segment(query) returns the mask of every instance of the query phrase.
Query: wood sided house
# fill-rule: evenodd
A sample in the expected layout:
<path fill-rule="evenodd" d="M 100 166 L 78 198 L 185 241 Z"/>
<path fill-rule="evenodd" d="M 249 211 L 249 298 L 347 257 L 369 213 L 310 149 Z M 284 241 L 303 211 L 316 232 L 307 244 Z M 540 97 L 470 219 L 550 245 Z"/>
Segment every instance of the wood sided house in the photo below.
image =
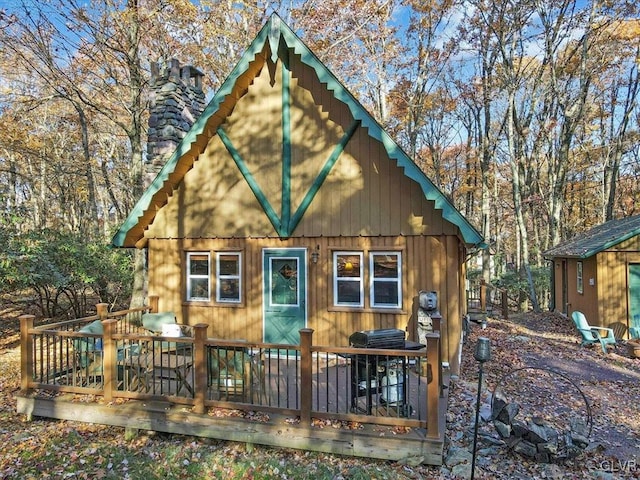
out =
<path fill-rule="evenodd" d="M 483 238 L 305 44 L 274 13 L 204 110 L 201 73 L 171 60 L 168 68 L 154 67 L 155 90 L 150 119 L 149 150 L 159 171 L 112 240 L 115 247 L 147 248 L 149 305 L 142 309 L 107 313 L 103 305 L 96 316 L 39 328 L 28 315 L 23 318 L 23 390 L 17 409 L 28 414 L 92 421 L 274 445 L 397 460 L 411 455 L 432 464 L 441 464 L 448 378 L 442 374 L 442 362 L 448 362 L 451 373 L 458 373 L 465 302 L 465 260 L 470 249 L 483 247 Z M 39 389 L 100 395 L 105 399 L 148 400 L 144 405 L 129 402 L 117 407 L 69 405 L 33 394 Z M 166 312 L 193 331 L 177 339 L 140 330 L 147 312 Z M 383 436 L 377 431 L 313 429 L 313 422 L 326 419 L 409 428 L 408 434 Z M 420 291 L 437 293 L 432 332 L 426 335 L 426 349 L 416 348 Z M 269 413 L 270 421 L 238 425 L 237 419 L 213 418 L 205 412 L 220 407 Z M 390 343 L 400 333 L 400 342 L 377 348 L 353 348 L 352 335 L 372 331 L 372 341 L 380 331 Z M 100 351 L 99 373 L 88 371 L 88 357 Z M 277 416 L 297 416 L 300 425 L 275 424 Z M 78 330 L 84 323 L 101 319 L 96 331 Z M 191 411 L 171 413 L 168 405 L 187 405 Z M 170 402 L 154 410 L 152 401 Z"/>
<path fill-rule="evenodd" d="M 607 222 L 577 236 L 550 249 L 544 253 L 545 258 L 551 259 L 553 267 L 553 303 L 555 310 L 568 315 L 577 310 L 583 312 L 591 325 L 612 328 L 619 339 L 628 336 L 630 326 L 640 328 L 640 214 Z"/>
<path fill-rule="evenodd" d="M 298 344 L 298 329 L 313 328 L 316 342 L 327 345 L 347 345 L 350 334 L 359 330 L 400 328 L 415 341 L 417 295 L 420 290 L 437 291 L 443 323 L 442 338 L 443 356 L 457 372 L 464 301 L 465 255 L 484 240 L 360 104 L 277 15 L 272 16 L 139 201 L 113 240 L 114 246 L 148 248 L 149 293 L 159 297 L 159 310 L 176 312 L 182 324 L 206 323 L 215 337 Z"/>

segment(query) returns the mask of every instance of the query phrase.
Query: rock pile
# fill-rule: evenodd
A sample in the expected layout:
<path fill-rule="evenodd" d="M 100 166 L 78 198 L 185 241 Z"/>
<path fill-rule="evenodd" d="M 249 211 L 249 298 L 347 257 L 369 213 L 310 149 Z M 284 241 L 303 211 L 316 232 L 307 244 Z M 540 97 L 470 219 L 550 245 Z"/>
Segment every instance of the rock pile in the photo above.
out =
<path fill-rule="evenodd" d="M 508 403 L 503 399 L 495 397 L 492 403 L 492 417 L 494 426 L 497 432 L 509 448 L 522 455 L 541 463 L 558 463 L 580 455 L 589 444 L 590 422 L 578 417 L 570 418 L 568 430 L 560 431 L 539 416 L 535 416 L 526 422 L 516 419 L 521 407 L 516 403 Z"/>

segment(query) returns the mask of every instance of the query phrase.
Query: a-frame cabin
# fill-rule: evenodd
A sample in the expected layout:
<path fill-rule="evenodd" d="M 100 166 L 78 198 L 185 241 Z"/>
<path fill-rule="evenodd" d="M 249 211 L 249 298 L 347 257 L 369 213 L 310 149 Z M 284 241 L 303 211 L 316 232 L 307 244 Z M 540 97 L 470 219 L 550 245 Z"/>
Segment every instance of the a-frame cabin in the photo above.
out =
<path fill-rule="evenodd" d="M 149 294 L 159 297 L 159 310 L 176 312 L 179 321 L 187 324 L 208 323 L 210 336 L 256 342 L 298 343 L 298 329 L 313 328 L 315 344 L 346 346 L 353 331 L 393 328 L 407 330 L 407 339 L 416 340 L 417 295 L 422 290 L 437 292 L 442 321 L 442 358 L 450 363 L 453 372 L 458 371 L 462 318 L 465 312 L 465 258 L 469 249 L 481 245 L 484 239 L 391 138 L 358 101 L 278 16 L 273 14 L 160 171 L 114 237 L 113 246 L 148 248 Z"/>

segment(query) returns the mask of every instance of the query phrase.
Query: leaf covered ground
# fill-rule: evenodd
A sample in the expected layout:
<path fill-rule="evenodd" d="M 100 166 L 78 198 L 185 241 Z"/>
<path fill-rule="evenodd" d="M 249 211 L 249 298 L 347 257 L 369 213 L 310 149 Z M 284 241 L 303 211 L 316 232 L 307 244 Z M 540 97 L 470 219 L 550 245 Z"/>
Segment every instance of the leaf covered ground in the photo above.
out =
<path fill-rule="evenodd" d="M 292 450 L 278 449 L 184 436 L 145 432 L 130 436 L 121 428 L 45 419 L 28 420 L 15 412 L 15 394 L 19 388 L 18 308 L 6 308 L 0 312 L 0 438 L 2 449 L 0 457 L 0 479 L 52 478 L 144 479 L 177 478 L 263 479 L 444 479 L 469 478 L 479 366 L 473 359 L 473 350 L 478 336 L 489 337 L 492 347 L 492 358 L 484 367 L 484 386 L 481 396 L 485 414 L 496 386 L 508 397 L 522 405 L 522 415 L 543 415 L 560 426 L 570 416 L 590 411 L 592 422 L 591 446 L 585 453 L 576 459 L 560 464 L 537 464 L 511 451 L 500 441 L 491 423 L 480 422 L 475 479 L 526 479 L 640 478 L 640 359 L 631 358 L 624 346 L 606 356 L 597 348 L 580 348 L 570 320 L 554 314 L 526 314 L 506 320 L 491 319 L 486 330 L 474 325 L 464 348 L 462 374 L 451 383 L 447 423 L 446 464 L 441 467 L 419 466 Z"/>

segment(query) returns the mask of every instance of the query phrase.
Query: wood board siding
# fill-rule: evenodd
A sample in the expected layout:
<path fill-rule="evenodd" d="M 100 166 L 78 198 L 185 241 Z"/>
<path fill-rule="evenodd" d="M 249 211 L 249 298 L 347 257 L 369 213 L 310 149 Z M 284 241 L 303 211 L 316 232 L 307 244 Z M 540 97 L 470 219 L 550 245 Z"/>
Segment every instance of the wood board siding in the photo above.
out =
<path fill-rule="evenodd" d="M 445 235 L 436 236 L 382 237 L 330 237 L 296 238 L 275 241 L 269 238 L 227 239 L 194 239 L 150 240 L 149 245 L 149 294 L 159 296 L 159 311 L 175 311 L 180 321 L 189 324 L 208 323 L 210 336 L 229 339 L 244 339 L 255 342 L 263 341 L 262 271 L 262 249 L 275 247 L 306 248 L 310 252 L 319 245 L 320 259 L 315 265 L 308 259 L 307 326 L 313 329 L 315 342 L 320 345 L 347 346 L 349 337 L 354 331 L 387 328 L 398 328 L 407 331 L 407 338 L 416 339 L 417 294 L 421 289 L 438 291 L 440 311 L 444 320 L 442 339 L 443 358 L 451 363 L 452 370 L 457 371 L 460 334 L 460 320 L 462 313 L 461 279 L 463 254 L 457 238 Z M 370 250 L 398 249 L 402 252 L 403 290 L 402 310 L 385 311 L 378 309 L 349 309 L 333 307 L 332 250 Z M 185 302 L 185 272 L 184 263 L 187 251 L 208 251 L 213 253 L 220 250 L 235 250 L 243 253 L 243 296 L 241 305 L 222 305 L 215 302 Z M 216 288 L 211 285 L 212 297 Z"/>
<path fill-rule="evenodd" d="M 554 261 L 555 289 L 556 301 L 561 303 L 563 286 L 562 267 L 564 261 L 567 265 L 567 280 L 568 315 L 577 310 L 582 311 L 586 316 L 590 324 L 613 328 L 620 334 L 620 323 L 627 328 L 629 324 L 628 271 L 630 263 L 640 263 L 640 237 L 636 236 L 591 257 L 583 259 L 556 257 Z M 576 291 L 577 261 L 583 261 L 583 271 L 584 293 L 580 294 Z M 561 311 L 562 306 L 556 303 L 556 309 Z M 593 279 L 594 285 L 590 285 L 590 279 Z"/>
<path fill-rule="evenodd" d="M 597 254 L 598 262 L 598 320 L 597 324 L 616 329 L 618 323 L 623 323 L 625 327 L 629 327 L 630 313 L 629 290 L 628 276 L 630 263 L 640 263 L 640 251 L 607 251 Z"/>
<path fill-rule="evenodd" d="M 390 160 L 383 145 L 369 135 L 365 128 L 359 126 L 344 149 L 294 232 L 295 236 L 421 235 L 458 234 L 458 228 L 443 219 L 441 211 L 434 208 L 434 203 L 426 199 L 420 185 L 407 177 L 394 161 Z M 146 238 L 204 238 L 250 236 L 279 236 L 219 136 L 214 135 L 164 207 L 158 211 L 153 222 L 145 233 Z M 282 62 L 277 63 L 272 86 L 270 69 L 264 68 L 221 127 L 277 215 L 282 216 L 283 159 L 282 97 L 281 80 Z M 352 116 L 345 104 L 336 99 L 310 74 L 305 73 L 302 80 L 291 80 L 291 211 L 297 209 L 323 166 L 347 130 L 354 124 Z"/>

